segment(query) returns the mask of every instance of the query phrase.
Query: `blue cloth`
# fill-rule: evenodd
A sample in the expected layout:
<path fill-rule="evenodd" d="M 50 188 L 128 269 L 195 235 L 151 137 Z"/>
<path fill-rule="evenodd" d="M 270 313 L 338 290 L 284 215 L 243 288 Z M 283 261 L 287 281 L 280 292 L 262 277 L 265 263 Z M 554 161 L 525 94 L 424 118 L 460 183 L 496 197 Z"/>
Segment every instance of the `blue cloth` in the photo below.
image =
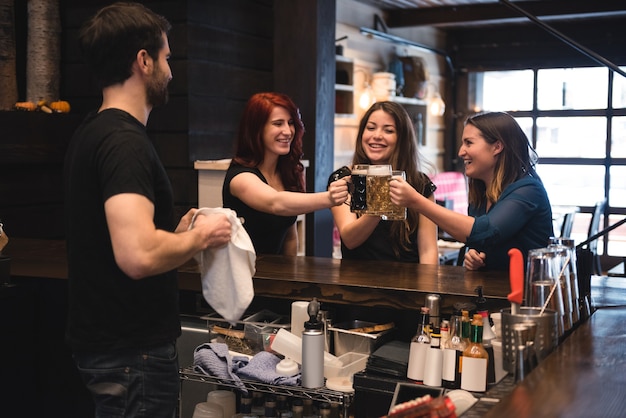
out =
<path fill-rule="evenodd" d="M 268 384 L 296 386 L 300 385 L 301 374 L 297 374 L 293 376 L 285 376 L 281 375 L 276 372 L 276 365 L 282 360 L 278 357 L 270 352 L 262 351 L 253 356 L 248 364 L 237 371 L 237 373 L 241 378 L 255 380 Z"/>
<path fill-rule="evenodd" d="M 86 352 L 80 351 L 73 353 L 74 360 L 82 379 L 95 401 L 95 417 L 173 418 L 177 414 L 180 383 L 178 360 L 175 343 L 172 342 L 144 349 L 107 350 L 100 352 L 90 351 Z"/>
<path fill-rule="evenodd" d="M 194 351 L 194 369 L 205 374 L 213 376 L 217 378 L 230 380 L 234 381 L 237 386 L 244 389 L 244 385 L 239 378 L 234 372 L 233 359 L 229 352 L 228 347 L 225 343 L 205 343 L 197 347 Z M 237 358 L 236 363 L 237 367 L 241 367 L 240 362 L 245 360 Z"/>
<path fill-rule="evenodd" d="M 486 253 L 486 270 L 509 270 L 509 260 L 508 251 L 512 248 L 518 248 L 524 256 L 524 266 L 530 249 L 546 247 L 549 243 L 549 239 L 553 234 L 553 228 L 551 206 L 545 188 L 539 180 L 530 176 L 526 176 L 507 186 L 496 203 L 495 202 L 487 213 L 485 204 L 478 207 L 470 204 L 468 214 L 475 217 L 475 222 L 469 237 L 466 242 L 467 246 Z"/>
<path fill-rule="evenodd" d="M 300 385 L 300 374 L 293 376 L 285 376 L 281 375 L 276 372 L 276 365 L 282 360 L 273 353 L 263 351 L 258 353 L 250 359 L 243 356 L 231 356 L 225 343 L 205 343 L 197 347 L 194 351 L 194 370 L 217 378 L 231 380 L 242 390 L 246 391 L 245 386 L 240 378 L 258 381 L 269 384 L 295 386 Z"/>

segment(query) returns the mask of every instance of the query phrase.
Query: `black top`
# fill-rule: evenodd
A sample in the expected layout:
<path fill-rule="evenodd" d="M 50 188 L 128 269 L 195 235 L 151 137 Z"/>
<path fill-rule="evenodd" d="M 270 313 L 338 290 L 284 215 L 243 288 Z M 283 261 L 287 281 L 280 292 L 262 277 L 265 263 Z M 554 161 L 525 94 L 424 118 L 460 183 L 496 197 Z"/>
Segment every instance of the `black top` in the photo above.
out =
<path fill-rule="evenodd" d="M 384 260 L 419 263 L 419 255 L 417 237 L 417 228 L 410 236 L 410 242 L 407 249 L 398 244 L 399 256 L 394 253 L 394 249 L 391 242 L 391 225 L 395 222 L 401 221 L 385 221 L 381 220 L 365 242 L 359 246 L 353 249 L 348 249 L 342 241 L 341 246 L 342 254 L 342 258 L 349 259 L 374 260 Z M 436 188 L 436 187 L 428 178 L 425 174 L 421 174 L 427 179 L 423 190 L 420 193 L 426 197 L 430 197 Z"/>
<path fill-rule="evenodd" d="M 68 257 L 69 307 L 66 340 L 73 350 L 105 350 L 148 346 L 174 341 L 180 334 L 177 275 L 174 271 L 138 280 L 127 277 L 116 264 L 104 211 L 104 201 L 119 193 L 132 193 L 144 195 L 155 205 L 154 222 L 157 228 L 169 231 L 175 230 L 172 189 L 166 173 L 143 125 L 129 114 L 120 110 L 110 109 L 97 113 L 91 113 L 73 135 L 65 159 L 66 231 Z"/>
<path fill-rule="evenodd" d="M 229 167 L 226 173 L 222 191 L 223 207 L 233 209 L 239 217 L 243 217 L 244 221 L 243 225 L 251 239 L 257 254 L 282 254 L 284 242 L 288 230 L 296 221 L 296 216 L 285 216 L 275 215 L 259 211 L 250 207 L 240 200 L 232 195 L 230 189 L 230 183 L 235 176 L 241 173 L 248 172 L 254 174 L 267 184 L 267 181 L 258 168 L 251 168 L 243 166 L 233 162 Z"/>

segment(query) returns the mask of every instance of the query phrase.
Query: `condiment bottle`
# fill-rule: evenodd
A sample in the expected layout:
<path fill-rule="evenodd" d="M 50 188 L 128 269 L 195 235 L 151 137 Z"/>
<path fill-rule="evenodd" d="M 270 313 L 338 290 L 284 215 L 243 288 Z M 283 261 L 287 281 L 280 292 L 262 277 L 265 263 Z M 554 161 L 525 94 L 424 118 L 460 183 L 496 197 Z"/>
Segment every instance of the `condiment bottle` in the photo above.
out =
<path fill-rule="evenodd" d="M 420 322 L 416 334 L 411 341 L 407 371 L 407 378 L 418 381 L 422 381 L 424 376 L 424 370 L 427 351 L 430 347 L 430 337 L 428 332 L 429 322 L 429 308 L 425 307 L 421 307 Z"/>
<path fill-rule="evenodd" d="M 265 408 L 264 417 L 267 418 L 273 418 L 278 417 L 277 410 L 277 404 L 276 399 L 273 395 L 268 395 L 265 399 Z"/>
<path fill-rule="evenodd" d="M 471 321 L 469 317 L 469 311 L 467 310 L 462 310 L 461 313 L 461 333 L 465 346 L 468 346 L 470 343 L 470 329 Z"/>
<path fill-rule="evenodd" d="M 489 355 L 482 345 L 483 325 L 481 314 L 474 314 L 473 319 L 471 323 L 470 344 L 463 352 L 461 368 L 461 389 L 476 392 L 484 392 L 487 388 L 487 372 Z"/>
<path fill-rule="evenodd" d="M 258 391 L 254 391 L 252 394 L 252 414 L 260 417 L 264 415 L 265 410 L 264 409 L 264 395 L 262 392 Z"/>
<path fill-rule="evenodd" d="M 331 408 L 330 403 L 326 402 L 322 402 L 319 406 L 319 417 L 322 418 L 330 418 L 331 412 Z"/>
<path fill-rule="evenodd" d="M 450 336 L 450 321 L 446 320 L 442 320 L 440 328 L 441 339 L 440 343 L 442 350 L 449 340 Z"/>
<path fill-rule="evenodd" d="M 463 352 L 467 346 L 462 337 L 462 319 L 458 312 L 450 318 L 450 336 L 448 340 L 443 343 L 442 386 L 449 389 L 456 389 L 460 388 L 461 379 L 460 368 L 460 359 Z"/>
<path fill-rule="evenodd" d="M 245 392 L 240 395 L 239 409 L 239 413 L 233 416 L 233 418 L 241 418 L 255 416 L 257 415 L 252 415 L 252 394 L 249 392 Z"/>
<path fill-rule="evenodd" d="M 302 386 L 306 388 L 318 388 L 324 386 L 324 352 L 325 338 L 323 330 L 323 323 L 318 319 L 319 307 L 319 303 L 315 297 L 309 304 L 308 310 L 309 320 L 304 323 L 304 329 L 302 335 L 302 367 L 301 378 Z"/>
<path fill-rule="evenodd" d="M 276 395 L 277 409 L 277 415 L 282 418 L 287 418 L 292 417 L 292 413 L 289 409 L 287 397 L 286 395 Z"/>
<path fill-rule="evenodd" d="M 492 329 L 489 325 L 489 312 L 485 310 L 480 312 L 481 318 L 482 316 L 483 326 L 482 343 L 488 355 L 487 382 L 488 386 L 496 383 L 495 372 L 495 361 L 493 348 L 492 341 L 495 340 L 496 336 Z"/>
<path fill-rule="evenodd" d="M 425 385 L 438 387 L 442 385 L 442 372 L 443 352 L 440 346 L 440 341 L 441 337 L 440 333 L 440 329 L 435 327 L 431 335 L 431 341 L 430 348 L 427 352 L 426 356 L 423 382 Z"/>
<path fill-rule="evenodd" d="M 314 414 L 313 407 L 313 400 L 308 398 L 304 399 L 303 400 L 303 417 L 307 418 L 308 417 L 317 416 Z"/>
<path fill-rule="evenodd" d="M 303 400 L 298 398 L 297 398 L 292 401 L 292 410 L 291 408 L 293 418 L 303 418 L 304 411 Z"/>

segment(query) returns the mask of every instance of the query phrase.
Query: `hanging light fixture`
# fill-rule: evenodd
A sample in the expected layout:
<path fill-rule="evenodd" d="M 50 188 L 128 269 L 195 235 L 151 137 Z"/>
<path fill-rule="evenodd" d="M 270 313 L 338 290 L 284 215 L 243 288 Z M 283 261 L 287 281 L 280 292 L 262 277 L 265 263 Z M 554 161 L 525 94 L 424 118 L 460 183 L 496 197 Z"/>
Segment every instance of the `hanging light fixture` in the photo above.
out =
<path fill-rule="evenodd" d="M 445 112 L 445 103 L 440 94 L 438 93 L 434 93 L 430 100 L 429 106 L 429 110 L 432 116 L 443 116 Z"/>
<path fill-rule="evenodd" d="M 432 116 L 438 116 L 440 117 L 444 115 L 446 105 L 437 88 L 435 84 L 431 83 L 432 89 L 432 93 L 430 94 L 428 107 L 429 111 Z"/>
<path fill-rule="evenodd" d="M 364 89 L 359 98 L 359 105 L 361 109 L 366 110 L 376 101 L 373 94 L 372 89 L 369 83 L 366 83 Z"/>
<path fill-rule="evenodd" d="M 359 94 L 358 98 L 358 102 L 359 106 L 362 110 L 367 110 L 376 100 L 373 91 L 372 87 L 369 81 L 370 79 L 370 74 L 362 68 L 355 69 L 355 76 L 358 72 L 363 74 L 363 79 L 362 83 L 363 87 Z"/>

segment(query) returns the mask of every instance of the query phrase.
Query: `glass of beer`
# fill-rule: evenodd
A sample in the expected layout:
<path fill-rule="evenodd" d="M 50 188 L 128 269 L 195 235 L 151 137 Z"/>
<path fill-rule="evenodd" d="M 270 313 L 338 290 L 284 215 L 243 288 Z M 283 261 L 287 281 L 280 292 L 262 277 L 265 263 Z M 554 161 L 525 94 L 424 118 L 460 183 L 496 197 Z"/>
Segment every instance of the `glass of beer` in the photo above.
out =
<path fill-rule="evenodd" d="M 351 212 L 358 213 L 365 213 L 367 208 L 366 193 L 366 181 L 369 165 L 365 164 L 356 164 L 351 171 L 351 180 L 352 184 L 350 208 Z"/>
<path fill-rule="evenodd" d="M 383 220 L 392 221 L 401 220 L 405 220 L 407 216 L 407 208 L 399 206 L 394 204 L 389 199 L 389 212 L 381 216 Z M 392 177 L 400 177 L 404 180 L 406 180 L 406 175 L 405 171 L 393 170 L 392 173 Z"/>
<path fill-rule="evenodd" d="M 389 182 L 391 178 L 392 170 L 391 165 L 370 165 L 368 169 L 366 185 L 366 195 L 367 209 L 365 213 L 375 215 L 389 215 L 391 202 L 389 195 Z"/>

